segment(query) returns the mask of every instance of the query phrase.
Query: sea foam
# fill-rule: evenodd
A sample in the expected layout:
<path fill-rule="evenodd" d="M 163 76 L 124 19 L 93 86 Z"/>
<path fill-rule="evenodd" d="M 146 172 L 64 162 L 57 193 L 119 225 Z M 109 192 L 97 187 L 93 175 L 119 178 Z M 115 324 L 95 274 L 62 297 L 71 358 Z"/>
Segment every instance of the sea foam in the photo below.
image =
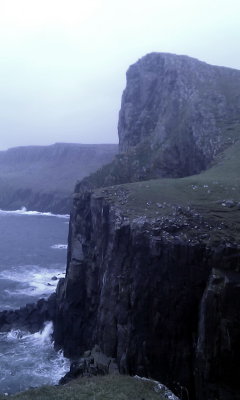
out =
<path fill-rule="evenodd" d="M 69 360 L 64 357 L 61 351 L 55 352 L 52 339 L 53 327 L 52 322 L 47 322 L 42 331 L 31 334 L 27 332 L 19 330 L 13 330 L 8 333 L 0 333 L 1 346 L 3 346 L 5 351 L 1 355 L 0 373 L 1 377 L 0 387 L 2 392 L 13 393 L 19 391 L 25 390 L 30 387 L 37 387 L 46 384 L 57 384 L 59 380 L 69 369 Z"/>
<path fill-rule="evenodd" d="M 3 215 L 23 215 L 36 216 L 40 216 L 55 217 L 60 218 L 69 219 L 69 214 L 54 214 L 50 212 L 29 211 L 28 211 L 25 206 L 18 210 L 4 210 L 0 209 L 0 214 Z"/>
<path fill-rule="evenodd" d="M 51 248 L 54 249 L 67 249 L 68 245 L 66 244 L 54 244 L 56 245 L 52 245 Z"/>
<path fill-rule="evenodd" d="M 61 271 L 58 269 L 49 269 L 34 265 L 28 265 L 24 266 L 13 267 L 9 270 L 4 270 L 0 272 L 0 279 L 6 279 L 12 281 L 21 283 L 21 286 L 19 288 L 12 290 L 5 289 L 4 291 L 11 296 L 17 295 L 34 296 L 47 296 L 53 292 L 56 288 L 59 279 L 65 277 L 65 271 Z"/>

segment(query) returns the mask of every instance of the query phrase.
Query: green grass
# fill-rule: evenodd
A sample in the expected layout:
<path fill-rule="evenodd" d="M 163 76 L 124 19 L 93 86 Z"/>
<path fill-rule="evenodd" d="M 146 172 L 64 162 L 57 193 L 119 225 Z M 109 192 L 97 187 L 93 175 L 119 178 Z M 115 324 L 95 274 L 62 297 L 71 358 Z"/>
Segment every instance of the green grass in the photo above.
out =
<path fill-rule="evenodd" d="M 104 377 L 84 378 L 77 379 L 66 385 L 62 386 L 45 386 L 40 388 L 28 390 L 28 391 L 7 397 L 2 395 L 0 398 L 1 400 L 6 398 L 18 400 L 99 400 L 164 400 L 164 392 L 156 392 L 154 389 L 155 386 L 153 382 L 144 381 L 128 376 L 118 376 L 109 375 Z"/>
<path fill-rule="evenodd" d="M 240 204 L 240 142 L 236 142 L 216 158 L 214 165 L 206 171 L 196 175 L 183 178 L 169 179 L 158 179 L 114 186 L 95 190 L 96 196 L 100 196 L 104 195 L 109 201 L 118 205 L 126 217 L 133 218 L 140 216 L 145 216 L 149 218 L 154 218 L 172 214 L 174 206 L 189 207 L 202 215 L 213 223 L 222 223 L 226 225 L 226 230 L 223 229 L 217 233 L 221 235 L 228 234 L 232 237 L 240 236 L 240 211 L 237 206 L 230 208 L 223 206 L 224 200 L 232 200 Z"/>

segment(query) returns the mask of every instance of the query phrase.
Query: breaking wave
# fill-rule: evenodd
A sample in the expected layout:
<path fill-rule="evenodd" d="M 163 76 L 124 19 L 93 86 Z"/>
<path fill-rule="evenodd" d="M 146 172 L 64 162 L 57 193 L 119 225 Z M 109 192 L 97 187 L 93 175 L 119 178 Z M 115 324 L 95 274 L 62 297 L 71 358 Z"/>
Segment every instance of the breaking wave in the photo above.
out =
<path fill-rule="evenodd" d="M 67 249 L 68 245 L 66 244 L 54 244 L 56 245 L 52 245 L 51 248 L 54 249 Z"/>
<path fill-rule="evenodd" d="M 33 296 L 49 296 L 56 288 L 59 279 L 65 277 L 65 271 L 61 271 L 58 269 L 51 269 L 45 268 L 35 265 L 23 266 L 14 267 L 9 270 L 4 270 L 0 272 L 0 279 L 4 279 L 20 283 L 21 285 L 20 287 L 13 289 L 3 289 L 10 296 L 18 295 Z"/>
<path fill-rule="evenodd" d="M 8 210 L 4 210 L 0 209 L 0 214 L 3 215 L 23 215 L 36 216 L 40 216 L 55 217 L 60 218 L 69 219 L 69 214 L 54 214 L 50 212 L 29 211 L 25 208 L 25 207 L 20 208 L 22 209 L 10 211 Z"/>
<path fill-rule="evenodd" d="M 12 393 L 25 390 L 31 387 L 36 387 L 47 384 L 57 384 L 59 380 L 69 369 L 69 360 L 64 357 L 61 351 L 55 352 L 52 337 L 53 327 L 52 322 L 48 322 L 42 331 L 32 334 L 19 330 L 13 330 L 7 333 L 0 333 L 0 339 L 4 346 L 4 351 L 1 355 L 0 371 L 1 391 L 8 393 Z"/>

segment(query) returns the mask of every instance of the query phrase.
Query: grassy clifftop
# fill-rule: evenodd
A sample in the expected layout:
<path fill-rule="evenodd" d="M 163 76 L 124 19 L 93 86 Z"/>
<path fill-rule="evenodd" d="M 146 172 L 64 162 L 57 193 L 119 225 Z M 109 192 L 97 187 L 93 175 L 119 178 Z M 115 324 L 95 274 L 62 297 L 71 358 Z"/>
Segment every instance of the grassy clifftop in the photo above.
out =
<path fill-rule="evenodd" d="M 6 397 L 7 396 L 0 396 L 1 400 L 8 398 L 15 400 L 97 400 L 162 400 L 166 399 L 164 390 L 159 390 L 156 385 L 148 381 L 144 381 L 128 376 L 109 376 L 90 378 L 83 378 L 77 379 L 70 383 L 64 386 L 57 386 L 53 387 L 47 386 L 41 388 L 29 390 L 29 391 Z"/>
<path fill-rule="evenodd" d="M 125 216 L 131 219 L 139 217 L 155 218 L 168 217 L 173 217 L 182 213 L 189 214 L 189 219 L 193 219 L 194 213 L 203 217 L 216 227 L 213 233 L 216 239 L 221 237 L 230 238 L 235 241 L 237 237 L 240 237 L 240 179 L 239 175 L 240 167 L 240 142 L 238 141 L 227 149 L 216 158 L 211 168 L 199 174 L 183 178 L 171 179 L 158 179 L 114 186 L 95 190 L 95 196 L 103 196 L 109 201 L 117 205 Z"/>

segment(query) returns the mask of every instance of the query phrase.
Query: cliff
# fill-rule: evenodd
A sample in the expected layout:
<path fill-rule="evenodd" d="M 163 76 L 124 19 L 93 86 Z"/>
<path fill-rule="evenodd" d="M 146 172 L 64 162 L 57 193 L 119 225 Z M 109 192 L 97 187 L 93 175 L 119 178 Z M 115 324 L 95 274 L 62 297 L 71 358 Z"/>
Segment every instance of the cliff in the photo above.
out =
<path fill-rule="evenodd" d="M 32 146 L 12 148 L 6 151 L 0 151 L 0 208 L 11 210 L 19 209 L 23 206 L 31 210 L 46 211 L 57 213 L 69 213 L 71 205 L 71 196 L 77 179 L 81 179 L 100 168 L 105 163 L 110 162 L 118 151 L 118 145 L 87 145 L 58 143 L 50 146 Z"/>
<path fill-rule="evenodd" d="M 111 163 L 76 184 L 70 220 L 66 278 L 60 281 L 50 310 L 54 321 L 54 340 L 57 348 L 62 348 L 67 356 L 75 360 L 97 344 L 106 356 L 116 359 L 120 372 L 151 377 L 170 387 L 183 400 L 238 400 L 240 391 L 240 309 L 238 304 L 240 296 L 240 190 L 239 181 L 240 159 L 239 91 L 240 87 L 240 72 L 226 68 L 214 67 L 188 57 L 153 53 L 141 59 L 129 69 L 119 120 L 120 153 Z M 10 326 L 14 314 L 7 312 L 1 317 L 5 326 Z M 39 303 L 41 319 L 50 313 L 45 303 Z M 31 322 L 35 324 L 36 308 Z M 22 319 L 22 312 L 16 317 Z"/>
<path fill-rule="evenodd" d="M 164 53 L 151 53 L 142 58 L 130 67 L 127 72 L 127 85 L 123 93 L 118 126 L 120 154 L 113 161 L 96 172 L 82 182 L 81 187 L 98 187 L 162 177 L 182 177 L 198 173 L 210 167 L 217 155 L 239 140 L 240 118 L 240 71 L 223 67 L 213 66 L 190 57 Z"/>
<path fill-rule="evenodd" d="M 71 217 L 67 269 L 67 277 L 58 287 L 57 299 L 58 308 L 55 326 L 55 340 L 57 345 L 64 348 L 66 355 L 74 358 L 97 343 L 106 355 L 117 358 L 121 372 L 148 376 L 158 379 L 180 395 L 184 392 L 186 398 L 209 399 L 237 399 L 240 390 L 238 375 L 239 357 L 240 317 L 238 304 L 240 283 L 239 228 L 239 204 L 240 194 L 237 175 L 239 160 L 230 182 L 228 177 L 231 173 L 232 163 L 240 149 L 239 143 L 223 154 L 222 163 L 202 174 L 183 179 L 155 180 L 110 187 L 80 194 L 76 193 Z"/>
<path fill-rule="evenodd" d="M 239 231 L 240 193 L 238 176 L 240 147 L 239 103 L 240 71 L 210 66 L 188 57 L 154 53 L 143 58 L 130 68 L 127 74 L 127 87 L 123 95 L 119 121 L 120 155 L 112 162 L 76 185 L 70 222 L 68 256 L 66 278 L 60 282 L 57 292 L 57 309 L 54 334 L 56 346 L 63 348 L 66 355 L 75 358 L 98 343 L 105 355 L 116 358 L 121 372 L 149 376 L 159 380 L 168 386 L 183 399 L 234 400 L 239 397 L 239 359 L 240 315 L 238 306 L 240 281 Z M 143 180 L 160 176 L 166 179 Z M 142 182 L 119 184 L 138 180 Z M 192 175 L 205 169 L 200 175 Z"/>
<path fill-rule="evenodd" d="M 142 58 L 127 70 L 127 85 L 123 95 L 118 127 L 120 152 L 127 152 L 133 148 L 137 149 L 139 145 L 143 153 L 143 147 L 150 153 L 148 163 L 145 167 L 153 171 L 156 176 L 180 177 L 194 174 L 206 169 L 217 154 L 236 140 L 239 136 L 240 119 L 239 115 L 240 107 L 240 71 L 228 68 L 212 66 L 193 58 L 164 53 L 152 53 Z"/>

